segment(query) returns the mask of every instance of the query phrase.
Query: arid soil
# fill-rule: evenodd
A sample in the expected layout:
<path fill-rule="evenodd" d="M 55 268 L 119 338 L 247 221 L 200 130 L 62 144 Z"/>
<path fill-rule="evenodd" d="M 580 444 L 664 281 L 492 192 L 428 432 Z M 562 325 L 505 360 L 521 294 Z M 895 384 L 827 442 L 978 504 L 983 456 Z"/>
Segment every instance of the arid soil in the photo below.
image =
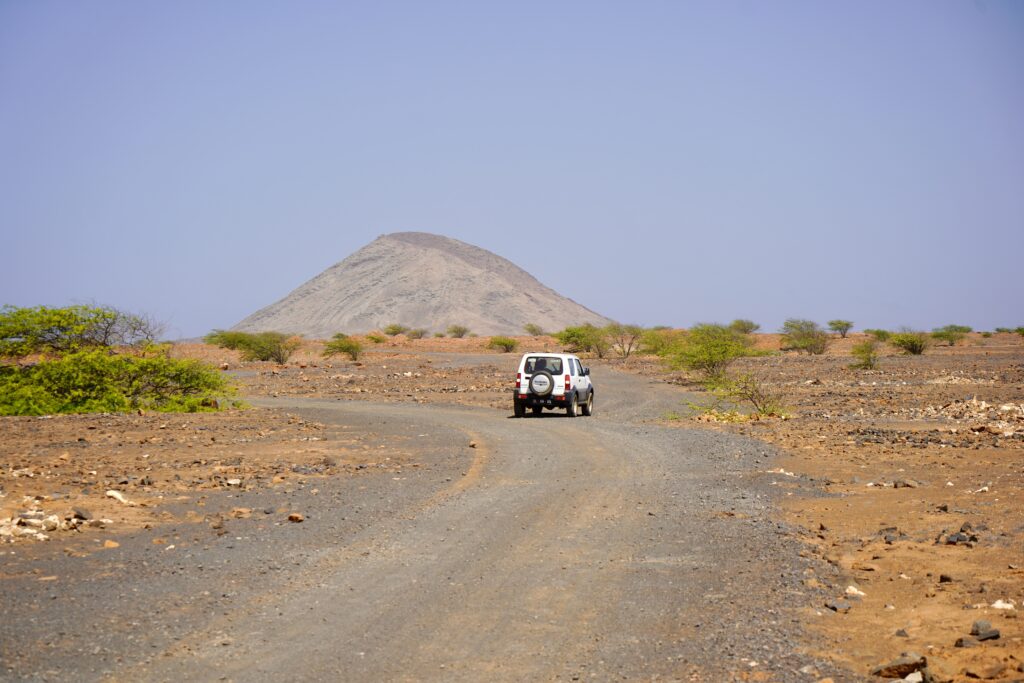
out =
<path fill-rule="evenodd" d="M 875 371 L 850 369 L 852 339 L 836 340 L 824 356 L 785 354 L 739 360 L 733 369 L 754 374 L 780 393 L 788 416 L 729 423 L 697 417 L 687 405 L 647 417 L 659 425 L 729 431 L 775 444 L 783 454 L 768 467 L 788 528 L 798 535 L 813 566 L 803 577 L 809 595 L 824 596 L 801 606 L 809 655 L 834 662 L 856 679 L 907 652 L 923 655 L 937 680 L 1024 679 L 1024 627 L 1018 615 L 1024 607 L 1024 342 L 1017 336 L 972 337 L 957 347 L 934 347 L 921 357 L 886 354 Z M 251 491 L 311 482 L 329 475 L 361 476 L 417 466 L 415 444 L 361 427 L 327 426 L 275 409 L 254 409 L 190 415 L 116 415 L 2 418 L 0 446 L 0 533 L 21 552 L 76 538 L 68 554 L 103 548 L 112 533 L 168 521 L 202 523 L 218 529 L 224 513 L 204 514 L 204 497 L 218 491 Z M 242 395 L 253 400 L 283 398 L 464 405 L 510 412 L 508 386 L 518 355 L 487 351 L 485 338 L 404 340 L 400 337 L 374 345 L 357 361 L 320 357 L 321 343 L 307 342 L 288 365 L 239 361 L 236 353 L 199 344 L 178 346 L 178 353 L 211 361 L 236 377 Z M 626 361 L 587 359 L 594 367 L 609 366 L 646 376 L 650 381 L 698 388 L 684 373 L 670 372 L 656 359 L 637 356 Z M 557 349 L 553 338 L 521 338 L 523 347 Z M 987 620 L 991 630 L 971 637 L 973 624 Z M 759 345 L 777 348 L 777 338 L 762 334 Z M 227 514 L 245 517 L 253 512 L 244 506 Z M 272 511 L 284 522 L 289 510 Z"/>
<path fill-rule="evenodd" d="M 1014 680 L 1024 678 L 1024 625 L 1018 615 L 1024 606 L 1024 346 L 1016 335 L 996 335 L 988 340 L 974 335 L 964 346 L 931 348 L 924 356 L 887 355 L 876 370 L 851 370 L 848 349 L 856 339 L 836 340 L 825 356 L 788 355 L 743 359 L 734 370 L 756 374 L 781 394 L 791 416 L 738 423 L 703 422 L 711 428 L 746 434 L 782 447 L 785 455 L 776 464 L 777 486 L 787 492 L 781 510 L 801 533 L 809 554 L 823 560 L 823 571 L 808 574 L 806 584 L 828 590 L 831 600 L 805 607 L 807 619 L 822 637 L 814 649 L 861 674 L 905 652 L 922 654 L 939 680 L 971 678 Z M 979 642 L 970 636 L 973 624 L 987 620 L 1000 636 Z M 662 370 L 647 366 L 640 371 L 657 376 Z"/>

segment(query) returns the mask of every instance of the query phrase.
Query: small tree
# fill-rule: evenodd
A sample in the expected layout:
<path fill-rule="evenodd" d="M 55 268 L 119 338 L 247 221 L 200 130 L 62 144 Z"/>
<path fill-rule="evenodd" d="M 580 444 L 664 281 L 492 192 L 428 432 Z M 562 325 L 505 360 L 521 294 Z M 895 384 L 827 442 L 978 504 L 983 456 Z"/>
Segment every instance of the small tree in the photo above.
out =
<path fill-rule="evenodd" d="M 882 329 L 867 329 L 863 331 L 872 337 L 876 340 L 883 343 L 889 340 L 891 334 L 889 331 Z"/>
<path fill-rule="evenodd" d="M 930 339 L 926 333 L 918 331 L 902 331 L 890 336 L 889 343 L 898 348 L 911 355 L 921 355 L 929 347 Z"/>
<path fill-rule="evenodd" d="M 948 346 L 953 346 L 966 337 L 966 335 L 972 331 L 971 327 L 959 325 L 947 325 L 943 327 L 934 329 L 932 333 L 932 337 L 938 340 L 947 342 Z"/>
<path fill-rule="evenodd" d="M 735 359 L 749 354 L 750 342 L 747 336 L 720 324 L 699 324 L 692 327 L 678 344 L 674 345 L 668 353 L 669 360 L 675 366 L 701 372 L 708 381 L 717 381 L 724 377 L 727 368 Z"/>
<path fill-rule="evenodd" d="M 729 328 L 742 334 L 751 334 L 760 329 L 760 325 L 750 320 L 742 319 L 736 319 L 730 323 Z"/>
<path fill-rule="evenodd" d="M 407 332 L 409 328 L 397 323 L 393 323 L 388 325 L 383 328 L 383 332 L 389 336 L 396 336 Z"/>
<path fill-rule="evenodd" d="M 824 354 L 830 338 L 819 325 L 813 321 L 801 319 L 787 319 L 781 331 L 783 336 L 784 350 L 793 349 L 811 354 Z"/>
<path fill-rule="evenodd" d="M 871 338 L 858 343 L 853 346 L 851 352 L 856 361 L 851 367 L 857 369 L 873 369 L 877 366 L 878 356 L 878 340 Z"/>
<path fill-rule="evenodd" d="M 301 345 L 301 338 L 297 336 L 291 336 L 283 333 L 271 331 L 255 333 L 215 330 L 203 339 L 209 343 L 223 347 L 240 351 L 242 359 L 248 361 L 274 361 L 281 364 L 286 363 L 290 357 Z"/>
<path fill-rule="evenodd" d="M 330 357 L 334 355 L 343 354 L 348 355 L 352 361 L 358 360 L 359 355 L 362 351 L 362 347 L 359 342 L 342 333 L 338 333 L 333 336 L 332 340 L 326 344 L 322 355 L 325 357 Z"/>
<path fill-rule="evenodd" d="M 531 336 L 542 336 L 546 334 L 542 327 L 533 323 L 529 323 L 524 326 L 524 331 Z"/>
<path fill-rule="evenodd" d="M 593 352 L 599 358 L 604 358 L 610 348 L 610 343 L 606 329 L 598 328 L 589 323 L 580 326 L 568 327 L 564 330 L 554 335 L 560 343 L 573 353 L 586 352 Z"/>
<path fill-rule="evenodd" d="M 447 328 L 448 335 L 454 338 L 465 338 L 470 331 L 468 327 L 460 325 L 454 324 Z"/>
<path fill-rule="evenodd" d="M 503 336 L 493 336 L 488 343 L 488 348 L 499 350 L 506 353 L 513 351 L 518 347 L 518 341 L 512 338 Z"/>
<path fill-rule="evenodd" d="M 740 402 L 749 404 L 756 414 L 766 416 L 779 416 L 784 413 L 783 396 L 779 389 L 771 387 L 753 374 L 742 374 L 735 377 L 723 377 L 718 381 L 711 384 L 710 388 L 717 399 L 729 401 L 735 403 Z"/>
<path fill-rule="evenodd" d="M 604 329 L 605 336 L 610 340 L 612 349 L 623 359 L 627 359 L 639 346 L 643 330 L 640 326 L 634 325 L 625 325 L 617 323 L 612 323 Z"/>
<path fill-rule="evenodd" d="M 841 338 L 846 338 L 847 334 L 853 327 L 853 321 L 837 319 L 828 322 L 829 329 L 839 334 Z"/>
<path fill-rule="evenodd" d="M 73 306 L 62 308 L 37 307 L 27 308 L 5 306 L 0 309 L 0 357 L 21 357 L 34 353 L 66 353 L 88 348 L 124 346 L 143 346 L 154 343 L 164 327 L 148 316 L 130 313 L 109 307 L 91 306 Z"/>

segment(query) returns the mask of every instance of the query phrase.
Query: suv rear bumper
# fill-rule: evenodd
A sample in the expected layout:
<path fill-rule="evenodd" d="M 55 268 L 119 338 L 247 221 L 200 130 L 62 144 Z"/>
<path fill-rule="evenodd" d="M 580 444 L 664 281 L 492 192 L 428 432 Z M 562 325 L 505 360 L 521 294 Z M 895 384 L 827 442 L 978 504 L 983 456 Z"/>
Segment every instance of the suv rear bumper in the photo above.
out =
<path fill-rule="evenodd" d="M 527 407 L 541 406 L 548 407 L 564 407 L 567 402 L 567 395 L 560 394 L 558 395 L 538 396 L 530 393 L 524 394 L 514 391 L 513 392 L 514 401 Z"/>

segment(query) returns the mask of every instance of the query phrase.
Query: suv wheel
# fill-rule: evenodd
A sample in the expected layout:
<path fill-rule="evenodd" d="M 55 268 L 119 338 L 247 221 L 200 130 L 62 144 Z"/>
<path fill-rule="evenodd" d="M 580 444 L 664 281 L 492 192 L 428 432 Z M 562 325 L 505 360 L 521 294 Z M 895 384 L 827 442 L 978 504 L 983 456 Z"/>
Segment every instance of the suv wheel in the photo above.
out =
<path fill-rule="evenodd" d="M 586 403 L 582 407 L 582 414 L 585 416 L 593 416 L 593 404 L 594 402 L 593 391 L 591 391 L 588 396 Z"/>
<path fill-rule="evenodd" d="M 567 416 L 571 418 L 577 417 L 578 413 L 578 401 L 577 396 L 574 392 L 571 397 L 569 405 L 566 410 L 567 410 Z"/>
<path fill-rule="evenodd" d="M 517 418 L 521 418 L 525 416 L 525 406 L 522 402 L 518 400 L 514 400 L 514 416 Z"/>

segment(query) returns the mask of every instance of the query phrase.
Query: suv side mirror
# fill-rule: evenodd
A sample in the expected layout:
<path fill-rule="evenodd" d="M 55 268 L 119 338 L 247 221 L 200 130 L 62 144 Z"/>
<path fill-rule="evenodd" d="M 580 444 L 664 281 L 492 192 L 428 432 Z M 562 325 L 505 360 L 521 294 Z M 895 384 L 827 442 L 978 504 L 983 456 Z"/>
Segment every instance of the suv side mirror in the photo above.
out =
<path fill-rule="evenodd" d="M 589 376 L 590 374 L 590 370 L 588 367 L 584 367 L 583 369 L 583 373 L 585 376 Z"/>

